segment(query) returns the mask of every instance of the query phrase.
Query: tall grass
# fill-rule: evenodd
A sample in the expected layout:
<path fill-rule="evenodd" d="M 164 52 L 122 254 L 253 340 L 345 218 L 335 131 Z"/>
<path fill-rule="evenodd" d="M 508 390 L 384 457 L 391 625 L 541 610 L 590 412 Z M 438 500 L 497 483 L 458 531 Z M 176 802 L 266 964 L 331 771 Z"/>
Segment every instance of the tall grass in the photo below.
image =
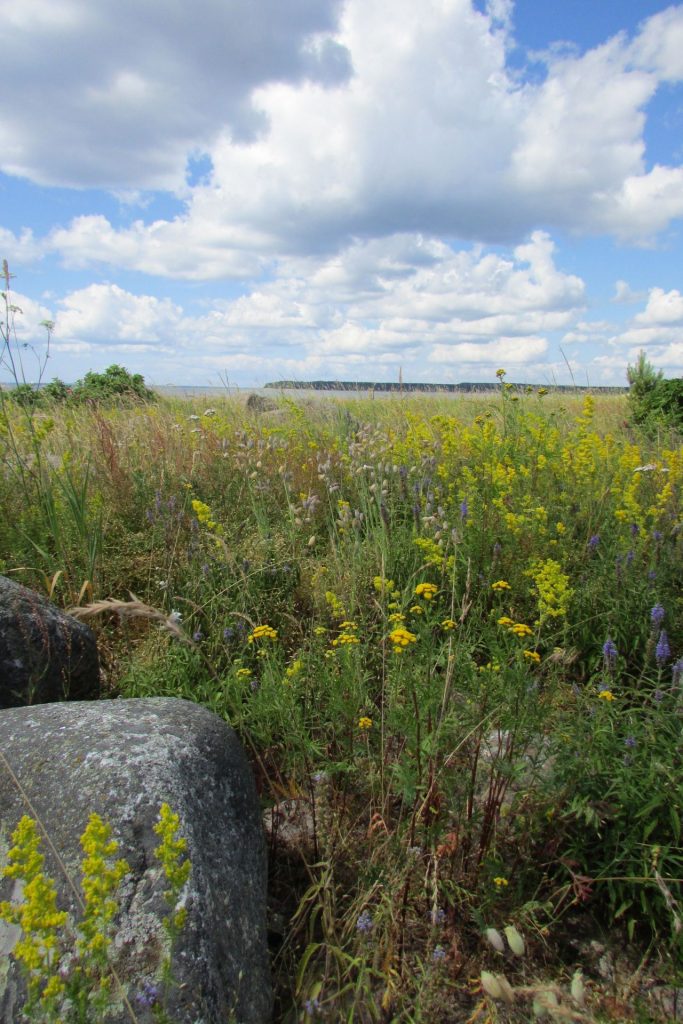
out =
<path fill-rule="evenodd" d="M 431 1021 L 522 1018 L 547 961 L 561 982 L 566 930 L 622 929 L 635 942 L 654 943 L 673 964 L 681 947 L 681 677 L 683 673 L 682 451 L 679 437 L 644 441 L 627 424 L 624 398 L 522 394 L 502 383 L 497 396 L 395 398 L 379 401 L 280 401 L 276 410 L 254 414 L 237 398 L 221 401 L 163 401 L 153 407 L 54 409 L 34 413 L 34 437 L 23 434 L 19 412 L 6 402 L 1 413 L 28 467 L 39 435 L 40 503 L 16 485 L 15 454 L 6 449 L 0 479 L 2 569 L 31 586 L 47 586 L 64 605 L 92 602 L 113 693 L 179 695 L 205 704 L 237 728 L 252 759 L 270 826 L 280 1019 Z M 505 1018 L 476 978 L 502 966 L 521 993 Z M 525 937 L 525 957 L 495 951 L 484 935 L 513 926 Z M 130 594 L 159 613 L 103 615 L 102 599 L 129 600 Z M 591 1013 L 608 1013 L 596 988 Z"/>

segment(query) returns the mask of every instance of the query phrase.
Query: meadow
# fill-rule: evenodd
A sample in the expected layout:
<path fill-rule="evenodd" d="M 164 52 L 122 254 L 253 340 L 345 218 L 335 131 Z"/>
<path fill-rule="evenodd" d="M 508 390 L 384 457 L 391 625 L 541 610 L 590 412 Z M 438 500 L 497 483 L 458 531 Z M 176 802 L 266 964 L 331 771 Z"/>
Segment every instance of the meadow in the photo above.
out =
<path fill-rule="evenodd" d="M 509 386 L 501 369 L 496 394 L 371 400 L 277 399 L 273 410 L 250 409 L 241 398 L 176 401 L 23 405 L 0 400 L 0 571 L 82 615 L 97 632 L 108 695 L 171 695 L 200 702 L 230 722 L 246 745 L 270 824 L 273 961 L 279 1021 L 497 1022 L 535 1019 L 645 1022 L 672 1019 L 654 997 L 681 984 L 682 906 L 683 448 L 674 430 L 644 433 L 630 424 L 626 396 L 556 395 Z M 597 961 L 627 949 L 625 965 L 608 976 Z"/>

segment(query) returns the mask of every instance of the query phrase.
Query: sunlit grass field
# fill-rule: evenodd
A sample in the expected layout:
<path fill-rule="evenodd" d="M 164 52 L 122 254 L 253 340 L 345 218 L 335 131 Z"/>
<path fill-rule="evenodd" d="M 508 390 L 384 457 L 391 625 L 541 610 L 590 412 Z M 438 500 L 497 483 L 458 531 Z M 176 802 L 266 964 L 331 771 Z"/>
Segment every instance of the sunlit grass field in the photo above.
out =
<path fill-rule="evenodd" d="M 667 1020 L 644 995 L 606 988 L 587 952 L 591 941 L 627 943 L 673 984 L 681 953 L 683 629 L 683 447 L 673 432 L 646 439 L 629 426 L 626 396 L 525 393 L 504 384 L 497 394 L 353 401 L 276 399 L 274 410 L 251 411 L 239 397 L 114 407 L 88 405 L 27 412 L 5 400 L 0 414 L 0 571 L 83 613 L 98 635 L 106 685 L 112 696 L 174 695 L 202 703 L 230 722 L 245 742 L 267 816 L 271 862 L 271 915 L 278 1020 L 447 1022 L 526 1021 L 559 1003 L 562 1020 Z M 577 987 L 575 970 L 583 970 L 584 996 Z"/>

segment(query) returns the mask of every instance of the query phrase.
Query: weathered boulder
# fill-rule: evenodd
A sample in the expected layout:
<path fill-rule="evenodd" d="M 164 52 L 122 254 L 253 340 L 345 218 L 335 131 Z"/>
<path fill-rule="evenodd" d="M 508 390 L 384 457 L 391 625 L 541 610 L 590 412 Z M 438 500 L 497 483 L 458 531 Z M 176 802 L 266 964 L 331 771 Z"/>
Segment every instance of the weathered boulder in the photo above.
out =
<path fill-rule="evenodd" d="M 69 876 L 79 882 L 82 857 L 79 841 L 92 811 L 111 824 L 119 846 L 116 857 L 125 857 L 131 869 L 119 889 L 119 914 L 112 951 L 113 965 L 139 1021 L 154 1020 L 147 996 L 160 982 L 163 961 L 170 948 L 161 920 L 170 911 L 163 894 L 169 888 L 154 852 L 160 841 L 153 829 L 164 801 L 179 815 L 192 870 L 180 900 L 187 909 L 187 920 L 171 952 L 174 981 L 166 1006 L 173 1024 L 227 1024 L 264 1024 L 271 1019 L 271 990 L 266 932 L 266 857 L 258 800 L 251 771 L 236 734 L 222 719 L 200 706 L 173 697 L 62 703 L 0 711 L 0 867 L 6 863 L 8 837 L 24 813 L 42 822 Z M 18 964 L 0 953 L 0 1023 L 17 1022 L 24 991 Z M 44 841 L 45 871 L 56 880 L 59 906 L 78 918 L 75 899 L 60 865 Z M 131 1022 L 116 985 L 112 989 L 114 1024 Z M 0 952 L 17 942 L 10 926 L 0 921 Z M 0 880 L 0 900 L 10 898 L 14 881 Z"/>
<path fill-rule="evenodd" d="M 62 611 L 41 595 L 5 577 L 0 576 L 0 709 L 63 700 L 78 700 L 96 698 L 99 693 L 99 664 L 95 637 L 91 629 Z"/>
<path fill-rule="evenodd" d="M 253 413 L 261 413 L 276 410 L 276 403 L 266 396 L 255 393 L 251 393 L 248 397 L 246 402 L 246 406 L 249 411 Z"/>

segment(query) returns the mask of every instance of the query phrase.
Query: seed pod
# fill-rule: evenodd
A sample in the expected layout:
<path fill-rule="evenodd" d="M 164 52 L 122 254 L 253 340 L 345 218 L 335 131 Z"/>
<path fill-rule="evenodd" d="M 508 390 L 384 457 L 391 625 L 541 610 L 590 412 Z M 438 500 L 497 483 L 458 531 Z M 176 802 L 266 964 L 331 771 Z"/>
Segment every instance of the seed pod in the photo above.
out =
<path fill-rule="evenodd" d="M 570 990 L 572 998 L 578 1007 L 583 1007 L 585 1002 L 585 989 L 582 972 L 578 969 L 574 974 L 572 980 Z"/>
<path fill-rule="evenodd" d="M 525 951 L 525 946 L 523 938 L 514 926 L 507 926 L 504 930 L 508 943 L 513 954 L 520 957 L 524 955 Z"/>
<path fill-rule="evenodd" d="M 552 1009 L 558 1007 L 559 1003 L 556 994 L 551 990 L 539 991 L 534 999 L 532 1008 L 535 1016 L 540 1019 L 552 1013 Z"/>
<path fill-rule="evenodd" d="M 501 991 L 501 995 L 506 1004 L 510 1006 L 514 1003 L 515 996 L 514 991 L 504 974 L 500 974 L 496 976 Z"/>
<path fill-rule="evenodd" d="M 502 998 L 502 991 L 497 976 L 487 971 L 481 971 L 481 983 L 483 988 L 487 995 L 494 999 L 498 999 Z"/>
<path fill-rule="evenodd" d="M 489 928 L 484 931 L 484 936 L 487 941 L 497 952 L 502 953 L 505 951 L 505 946 L 503 938 L 497 930 L 493 928 Z"/>

